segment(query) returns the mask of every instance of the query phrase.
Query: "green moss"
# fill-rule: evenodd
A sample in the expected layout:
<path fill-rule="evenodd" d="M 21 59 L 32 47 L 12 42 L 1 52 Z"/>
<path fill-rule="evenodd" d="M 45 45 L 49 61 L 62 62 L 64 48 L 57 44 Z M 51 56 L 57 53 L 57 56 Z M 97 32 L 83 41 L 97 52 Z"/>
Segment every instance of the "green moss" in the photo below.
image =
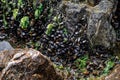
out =
<path fill-rule="evenodd" d="M 107 75 L 109 72 L 112 67 L 113 69 L 114 63 L 115 65 L 114 61 L 110 60 L 106 62 L 106 66 L 103 71 L 103 74 Z"/>
<path fill-rule="evenodd" d="M 58 17 L 56 15 L 53 19 L 53 21 L 57 22 L 58 21 Z"/>
<path fill-rule="evenodd" d="M 33 0 L 33 7 L 35 10 L 36 6 L 36 0 Z"/>
<path fill-rule="evenodd" d="M 3 15 L 3 23 L 5 28 L 7 28 L 7 24 L 8 24 L 5 18 L 5 15 Z"/>
<path fill-rule="evenodd" d="M 6 0 L 1 0 L 1 2 L 6 3 Z"/>
<path fill-rule="evenodd" d="M 20 27 L 23 29 L 27 29 L 27 28 L 29 24 L 29 17 L 27 16 L 25 16 L 21 19 L 20 23 Z"/>
<path fill-rule="evenodd" d="M 53 8 L 50 8 L 49 13 L 48 11 L 49 15 L 48 13 L 48 18 L 50 18 L 52 16 L 53 12 Z"/>
<path fill-rule="evenodd" d="M 82 57 L 78 58 L 75 62 L 77 68 L 82 71 L 85 69 L 86 65 L 87 62 L 89 57 L 88 58 L 88 54 L 86 55 L 85 55 Z"/>
<path fill-rule="evenodd" d="M 18 11 L 18 9 L 14 9 L 13 12 L 13 17 L 15 20 L 18 14 L 19 9 Z"/>
<path fill-rule="evenodd" d="M 36 20 L 37 19 L 38 19 L 43 10 L 43 5 L 41 3 L 37 9 L 36 8 L 34 15 Z"/>
<path fill-rule="evenodd" d="M 64 28 L 63 31 L 66 36 L 68 33 L 68 32 L 66 28 Z"/>
<path fill-rule="evenodd" d="M 35 9 L 35 13 L 34 16 L 35 14 L 35 19 L 38 19 L 40 14 L 42 13 L 37 9 L 36 11 Z"/>
<path fill-rule="evenodd" d="M 23 7 L 23 0 L 18 0 L 18 5 L 17 3 L 18 7 L 18 8 Z"/>
<path fill-rule="evenodd" d="M 50 35 L 54 26 L 54 24 L 48 24 L 47 29 L 45 33 L 48 35 Z"/>
<path fill-rule="evenodd" d="M 36 50 L 38 50 L 40 46 L 40 43 L 38 42 L 37 41 L 34 45 Z"/>
<path fill-rule="evenodd" d="M 60 65 L 55 65 L 54 63 L 54 67 L 60 70 L 63 70 L 64 68 L 62 64 Z"/>

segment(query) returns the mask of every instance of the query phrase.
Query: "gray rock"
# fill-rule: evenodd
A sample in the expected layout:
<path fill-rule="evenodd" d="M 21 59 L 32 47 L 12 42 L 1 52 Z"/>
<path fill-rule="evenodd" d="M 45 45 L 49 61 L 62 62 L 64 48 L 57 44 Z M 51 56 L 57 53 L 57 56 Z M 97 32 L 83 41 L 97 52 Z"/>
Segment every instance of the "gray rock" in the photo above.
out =
<path fill-rule="evenodd" d="M 112 16 L 116 9 L 117 5 L 117 0 L 97 0 L 97 3 L 96 0 L 86 0 L 86 3 L 81 3 L 81 1 L 79 0 L 75 0 L 78 2 L 76 3 L 72 1 L 63 1 L 61 5 L 60 4 L 61 11 L 65 17 L 65 22 L 69 32 L 72 34 L 74 34 L 76 28 L 74 27 L 78 26 L 79 23 L 80 25 L 80 21 L 84 21 L 84 23 L 88 25 L 85 26 L 84 24 L 84 26 L 82 25 L 84 31 L 81 32 L 84 32 L 86 34 L 87 34 L 89 40 L 92 46 L 101 45 L 107 48 L 111 48 L 115 46 L 116 38 L 116 34 L 114 29 L 111 24 L 111 22 Z"/>
<path fill-rule="evenodd" d="M 82 20 L 88 19 L 87 18 L 88 11 L 86 10 L 87 8 L 85 4 L 80 4 L 82 5 L 68 1 L 63 1 L 61 5 L 60 6 L 61 12 L 63 13 L 65 21 L 67 27 L 69 32 L 72 34 L 74 33 L 76 28 L 74 27 L 76 26 L 80 25 L 78 23 Z"/>
<path fill-rule="evenodd" d="M 1 41 L 0 44 L 0 51 L 7 50 L 12 50 L 13 48 L 10 44 L 9 42 L 5 41 Z"/>
<path fill-rule="evenodd" d="M 115 46 L 116 38 L 116 34 L 111 24 L 110 25 L 111 21 L 112 15 L 114 12 L 116 7 L 113 7 L 117 4 L 114 2 L 116 0 L 110 0 L 112 1 L 106 0 L 101 0 L 101 2 L 97 5 L 96 6 L 91 8 L 89 20 L 88 18 L 88 24 L 87 33 L 88 37 L 91 42 L 91 43 L 93 46 L 96 45 L 102 45 L 108 48 L 113 47 Z"/>
<path fill-rule="evenodd" d="M 92 14 L 89 19 L 88 22 L 87 34 L 90 40 L 92 45 L 102 45 L 106 47 L 109 47 L 112 46 L 110 47 L 114 46 L 114 45 L 116 41 L 116 34 L 113 28 L 109 22 L 107 20 L 106 14 L 102 13 L 92 13 Z"/>

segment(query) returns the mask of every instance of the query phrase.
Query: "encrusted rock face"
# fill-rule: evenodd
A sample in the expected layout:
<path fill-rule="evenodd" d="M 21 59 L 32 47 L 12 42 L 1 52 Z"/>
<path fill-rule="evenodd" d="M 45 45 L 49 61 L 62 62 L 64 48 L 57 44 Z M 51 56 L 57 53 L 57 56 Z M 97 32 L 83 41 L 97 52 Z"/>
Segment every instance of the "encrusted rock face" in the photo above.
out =
<path fill-rule="evenodd" d="M 90 16 L 88 20 L 88 24 L 87 33 L 88 37 L 90 40 L 92 45 L 102 45 L 108 48 L 109 47 L 113 47 L 115 45 L 116 39 L 116 34 L 112 26 L 111 25 L 111 21 L 112 15 L 115 10 L 116 6 L 115 7 L 116 3 L 114 0 L 108 1 L 110 0 L 101 0 L 101 2 L 97 5 L 94 7 L 92 7 L 90 11 L 88 12 L 90 12 Z"/>
<path fill-rule="evenodd" d="M 110 74 L 104 78 L 106 79 L 104 80 L 120 80 L 120 64 L 118 64 L 115 68 L 111 73 L 112 74 Z"/>
<path fill-rule="evenodd" d="M 84 26 L 84 27 L 86 26 L 81 24 L 81 23 L 85 24 L 85 20 L 86 22 L 88 12 L 86 10 L 87 8 L 85 4 L 80 4 L 82 5 L 73 2 L 67 1 L 63 1 L 61 5 L 60 6 L 62 14 L 63 13 L 66 26 L 67 27 L 69 32 L 72 34 L 74 34 L 76 27 L 79 27 Z"/>
<path fill-rule="evenodd" d="M 96 45 L 102 45 L 106 47 L 109 47 L 114 46 L 116 40 L 116 36 L 115 32 L 113 28 L 108 21 L 107 18 L 106 14 L 102 13 L 103 12 L 99 13 L 95 13 L 93 12 L 89 19 L 88 24 L 87 33 L 89 40 L 90 38 L 91 43 L 93 46 Z"/>
<path fill-rule="evenodd" d="M 85 34 L 87 34 L 88 38 L 91 43 L 92 46 L 101 45 L 107 48 L 111 48 L 115 46 L 116 38 L 116 34 L 113 27 L 112 28 L 111 22 L 112 16 L 116 9 L 117 4 L 117 0 L 97 0 L 97 2 L 96 4 L 96 0 L 86 0 L 86 2 L 83 2 L 81 3 L 82 0 L 77 0 L 73 1 L 62 1 L 62 4 L 60 5 L 61 11 L 65 17 L 65 22 L 69 32 L 73 34 L 74 34 L 76 27 L 76 26 L 79 27 L 83 27 L 84 29 Z"/>
<path fill-rule="evenodd" d="M 4 62 L 2 66 L 6 66 L 5 67 L 2 71 L 0 78 L 0 80 L 63 80 L 63 79 L 56 71 L 53 66 L 52 62 L 45 56 L 40 53 L 40 52 L 33 49 L 26 49 L 24 50 L 13 50 L 11 57 L 7 58 L 10 59 L 5 61 L 7 62 Z M 9 54 L 10 56 L 9 51 L 8 51 L 4 54 L 5 56 Z"/>

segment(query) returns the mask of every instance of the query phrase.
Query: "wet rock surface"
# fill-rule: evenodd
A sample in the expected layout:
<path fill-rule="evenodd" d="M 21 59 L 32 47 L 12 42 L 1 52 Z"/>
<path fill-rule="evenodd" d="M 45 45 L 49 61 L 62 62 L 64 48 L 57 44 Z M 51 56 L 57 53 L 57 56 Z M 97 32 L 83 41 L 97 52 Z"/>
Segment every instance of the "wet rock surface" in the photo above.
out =
<path fill-rule="evenodd" d="M 5 68 L 4 67 L 0 76 L 0 79 L 3 80 L 37 80 L 35 79 L 40 80 L 63 80 L 63 77 L 57 73 L 53 66 L 53 63 L 45 56 L 40 53 L 40 52 L 33 49 L 23 49 L 25 50 L 21 49 L 23 50 L 14 50 L 2 52 L 1 54 L 5 55 L 4 56 L 0 55 L 0 57 L 5 57 L 7 60 L 6 61 L 1 58 L 0 59 L 0 60 L 5 62 L 0 62 L 4 65 L 1 66 L 0 64 L 0 67 L 4 66 Z"/>

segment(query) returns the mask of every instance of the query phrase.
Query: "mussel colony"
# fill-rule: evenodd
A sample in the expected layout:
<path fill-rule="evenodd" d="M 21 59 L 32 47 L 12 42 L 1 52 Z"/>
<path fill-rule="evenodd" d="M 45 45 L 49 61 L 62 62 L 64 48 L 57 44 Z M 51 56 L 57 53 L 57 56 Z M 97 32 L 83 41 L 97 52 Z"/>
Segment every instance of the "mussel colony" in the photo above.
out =
<path fill-rule="evenodd" d="M 1 1 L 0 4 L 1 5 L 0 12 L 0 31 L 7 34 L 7 36 L 11 36 L 16 38 L 18 41 L 22 40 L 26 42 L 32 42 L 30 41 L 37 42 L 38 46 L 36 47 L 38 48 L 45 54 L 49 56 L 55 56 L 56 54 L 60 56 L 62 55 L 64 58 L 65 59 L 69 58 L 70 55 L 73 58 L 70 60 L 73 60 L 80 56 L 82 54 L 86 53 L 87 50 L 88 52 L 89 46 L 88 48 L 89 43 L 85 33 L 84 35 L 83 33 L 82 37 L 81 37 L 78 35 L 82 33 L 80 31 L 81 25 L 85 25 L 85 21 L 81 21 L 81 23 L 77 26 L 75 31 L 74 34 L 70 34 L 67 29 L 67 28 L 64 24 L 63 17 L 57 9 L 57 6 L 60 1 L 46 1 L 48 0 L 43 1 L 41 0 L 37 2 L 33 2 L 32 0 L 23 0 L 25 1 L 20 0 L 16 1 L 17 0 L 11 0 L 7 1 Z M 29 47 L 31 46 L 29 45 L 28 45 Z M 24 22 L 26 23 L 21 23 Z M 74 55 L 76 56 L 73 56 Z"/>
<path fill-rule="evenodd" d="M 110 59 L 108 58 L 112 56 L 111 52 L 106 49 L 102 46 L 96 46 L 94 52 L 90 45 L 90 43 L 88 39 L 86 33 L 85 35 L 84 31 L 86 28 L 87 23 L 85 19 L 82 20 L 78 22 L 74 28 L 74 32 L 72 34 L 69 30 L 64 19 L 64 16 L 58 8 L 58 7 L 61 2 L 61 0 L 1 0 L 0 3 L 0 40 L 4 39 L 6 36 L 12 38 L 10 37 L 14 37 L 18 42 L 21 41 L 25 42 L 28 48 L 29 47 L 36 48 L 36 49 L 41 51 L 44 54 L 50 57 L 52 61 L 57 62 L 57 61 L 63 63 L 65 62 L 65 64 L 71 62 L 72 62 L 83 55 L 89 53 L 91 59 L 90 60 L 91 62 L 95 62 L 92 64 L 88 63 L 87 70 L 91 72 L 92 72 L 95 70 L 103 70 L 103 68 L 105 65 L 105 60 Z M 115 16 L 113 16 L 112 24 L 116 32 L 117 36 L 117 41 L 120 41 L 120 29 L 119 25 L 120 17 L 120 12 L 119 14 L 120 9 L 119 7 L 120 3 L 118 3 L 117 12 L 116 10 Z M 34 43 L 34 46 L 30 44 Z M 6 34 L 8 35 L 3 35 Z M 95 67 L 98 66 L 100 67 Z M 102 68 L 101 66 L 102 64 Z"/>

